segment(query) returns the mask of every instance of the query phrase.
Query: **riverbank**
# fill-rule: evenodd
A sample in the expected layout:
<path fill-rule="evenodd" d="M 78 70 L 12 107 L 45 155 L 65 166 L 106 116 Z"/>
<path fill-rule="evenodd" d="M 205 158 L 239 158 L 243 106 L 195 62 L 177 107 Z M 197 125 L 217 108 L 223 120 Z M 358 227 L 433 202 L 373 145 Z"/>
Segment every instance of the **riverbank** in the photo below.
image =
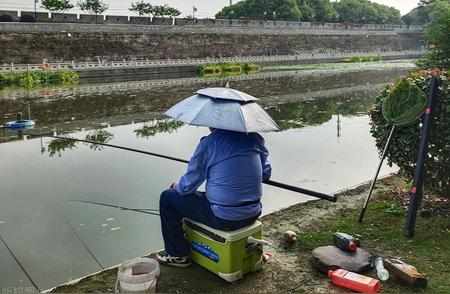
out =
<path fill-rule="evenodd" d="M 260 293 L 293 292 L 339 293 L 343 291 L 332 285 L 326 276 L 317 272 L 311 265 L 311 251 L 316 247 L 332 243 L 332 234 L 337 230 L 358 236 L 362 242 L 362 247 L 371 252 L 390 258 L 399 258 L 412 264 L 430 277 L 427 290 L 420 290 L 401 285 L 393 279 L 383 283 L 382 292 L 393 293 L 415 292 L 446 293 L 450 291 L 450 272 L 447 264 L 450 251 L 448 244 L 450 240 L 449 202 L 442 199 L 436 199 L 430 195 L 424 197 L 424 204 L 417 222 L 416 237 L 411 240 L 403 237 L 403 224 L 405 220 L 406 206 L 405 200 L 408 199 L 408 185 L 399 177 L 394 175 L 379 181 L 362 226 L 357 223 L 358 213 L 369 188 L 367 183 L 360 186 L 337 193 L 338 203 L 332 203 L 321 201 L 312 201 L 296 205 L 262 217 L 264 238 L 272 242 L 277 249 L 266 247 L 266 251 L 272 252 L 276 250 L 274 258 L 264 265 L 263 270 L 249 275 L 236 284 L 229 284 L 195 264 L 190 269 L 180 269 L 168 267 L 161 267 L 161 278 L 158 292 L 170 293 L 203 292 L 226 292 L 241 293 L 256 292 Z M 50 291 L 54 292 L 113 292 L 118 268 L 113 268 L 83 279 L 75 284 L 60 286 Z M 298 240 L 294 247 L 286 248 L 281 240 L 283 233 L 289 229 L 298 233 Z M 374 272 L 370 271 L 367 275 L 375 277 Z"/>

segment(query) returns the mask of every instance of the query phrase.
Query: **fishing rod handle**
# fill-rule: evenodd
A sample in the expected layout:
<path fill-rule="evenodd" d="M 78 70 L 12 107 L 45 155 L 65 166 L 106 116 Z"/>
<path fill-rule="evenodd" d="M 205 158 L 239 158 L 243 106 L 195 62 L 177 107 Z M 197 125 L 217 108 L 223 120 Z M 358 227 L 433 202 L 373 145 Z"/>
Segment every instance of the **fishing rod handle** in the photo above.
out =
<path fill-rule="evenodd" d="M 278 182 L 270 180 L 267 180 L 262 183 L 280 188 L 288 190 L 295 192 L 304 194 L 318 198 L 332 202 L 336 202 L 338 198 L 334 195 L 330 195 L 310 190 Z"/>

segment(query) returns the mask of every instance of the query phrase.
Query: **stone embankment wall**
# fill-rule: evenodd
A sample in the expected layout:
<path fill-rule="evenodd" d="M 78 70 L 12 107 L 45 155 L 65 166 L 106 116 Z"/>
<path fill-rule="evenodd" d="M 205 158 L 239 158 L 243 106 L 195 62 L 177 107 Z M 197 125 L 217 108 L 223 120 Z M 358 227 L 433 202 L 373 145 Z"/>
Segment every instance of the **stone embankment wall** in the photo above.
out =
<path fill-rule="evenodd" d="M 50 62 L 69 61 L 88 61 L 134 59 L 195 58 L 241 56 L 284 55 L 306 52 L 394 51 L 419 49 L 424 35 L 420 32 L 353 30 L 319 30 L 227 27 L 221 28 L 214 28 L 195 26 L 164 26 L 64 24 L 45 24 L 5 23 L 0 26 L 0 63 L 41 63 L 44 58 Z"/>

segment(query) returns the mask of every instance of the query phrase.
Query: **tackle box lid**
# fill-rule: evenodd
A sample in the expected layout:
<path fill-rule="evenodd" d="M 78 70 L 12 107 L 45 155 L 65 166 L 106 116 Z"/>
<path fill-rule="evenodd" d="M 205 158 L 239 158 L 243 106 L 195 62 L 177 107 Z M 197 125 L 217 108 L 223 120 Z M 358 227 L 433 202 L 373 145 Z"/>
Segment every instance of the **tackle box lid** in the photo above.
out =
<path fill-rule="evenodd" d="M 203 224 L 198 222 L 193 221 L 189 219 L 185 218 L 184 220 L 184 224 L 194 230 L 206 236 L 219 242 L 232 242 L 240 240 L 249 236 L 257 232 L 262 230 L 262 223 L 257 220 L 252 224 L 237 230 L 231 231 L 225 231 L 214 229 Z"/>

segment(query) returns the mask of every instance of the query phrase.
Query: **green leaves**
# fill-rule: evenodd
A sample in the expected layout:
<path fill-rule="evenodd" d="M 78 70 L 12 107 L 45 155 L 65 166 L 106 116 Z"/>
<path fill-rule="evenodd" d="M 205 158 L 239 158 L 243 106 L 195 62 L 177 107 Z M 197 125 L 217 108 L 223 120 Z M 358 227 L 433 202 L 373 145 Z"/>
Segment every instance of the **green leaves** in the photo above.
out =
<path fill-rule="evenodd" d="M 58 84 L 69 85 L 73 85 L 78 83 L 78 73 L 71 71 L 31 71 L 33 72 L 16 73 L 4 74 L 0 74 L 0 88 L 3 86 L 20 86 L 30 88 L 37 85 Z"/>
<path fill-rule="evenodd" d="M 168 16 L 175 17 L 180 15 L 181 13 L 180 11 L 174 8 L 169 6 L 166 3 L 165 5 L 153 6 L 149 3 L 147 3 L 142 0 L 139 2 L 133 2 L 130 8 L 128 9 L 131 11 L 137 12 L 140 16 L 144 15 L 148 15 L 151 14 L 156 17 L 161 17 Z"/>
<path fill-rule="evenodd" d="M 41 3 L 43 7 L 52 12 L 62 12 L 66 10 L 70 9 L 74 7 L 75 6 L 71 4 L 69 0 L 42 0 L 42 2 Z"/>
<path fill-rule="evenodd" d="M 80 0 L 78 3 L 79 8 L 84 11 L 88 11 L 96 15 L 100 14 L 104 12 L 108 9 L 109 5 L 105 3 L 101 0 Z"/>
<path fill-rule="evenodd" d="M 342 22 L 346 21 L 362 23 L 401 23 L 401 16 L 399 10 L 385 5 L 382 5 L 365 0 L 343 0 L 333 3 L 329 0 L 243 0 L 231 6 L 226 6 L 216 14 L 216 18 L 223 19 L 246 17 L 254 19 L 274 20 L 307 21 L 317 21 L 322 22 L 337 21 Z"/>
<path fill-rule="evenodd" d="M 139 16 L 151 14 L 152 12 L 153 7 L 152 6 L 150 3 L 146 3 L 142 0 L 139 2 L 134 2 L 132 3 L 130 8 L 128 9 L 131 11 L 136 12 L 140 15 Z"/>
<path fill-rule="evenodd" d="M 445 70 L 435 69 L 431 70 L 423 70 L 411 73 L 406 77 L 398 81 L 396 85 L 388 85 L 378 95 L 370 113 L 372 124 L 371 132 L 376 141 L 376 146 L 381 151 L 386 143 L 392 123 L 404 123 L 408 121 L 408 116 L 414 117 L 423 107 L 423 95 L 428 92 L 432 74 L 439 78 L 438 102 L 434 114 L 434 120 L 431 132 L 427 159 L 424 171 L 424 183 L 426 189 L 442 196 L 450 197 L 450 96 L 449 92 L 450 88 L 449 72 Z M 420 138 L 421 127 L 420 120 L 416 119 L 411 123 L 397 127 L 390 146 L 387 151 L 388 164 L 394 164 L 398 166 L 401 174 L 412 180 L 414 174 L 414 170 Z"/>

